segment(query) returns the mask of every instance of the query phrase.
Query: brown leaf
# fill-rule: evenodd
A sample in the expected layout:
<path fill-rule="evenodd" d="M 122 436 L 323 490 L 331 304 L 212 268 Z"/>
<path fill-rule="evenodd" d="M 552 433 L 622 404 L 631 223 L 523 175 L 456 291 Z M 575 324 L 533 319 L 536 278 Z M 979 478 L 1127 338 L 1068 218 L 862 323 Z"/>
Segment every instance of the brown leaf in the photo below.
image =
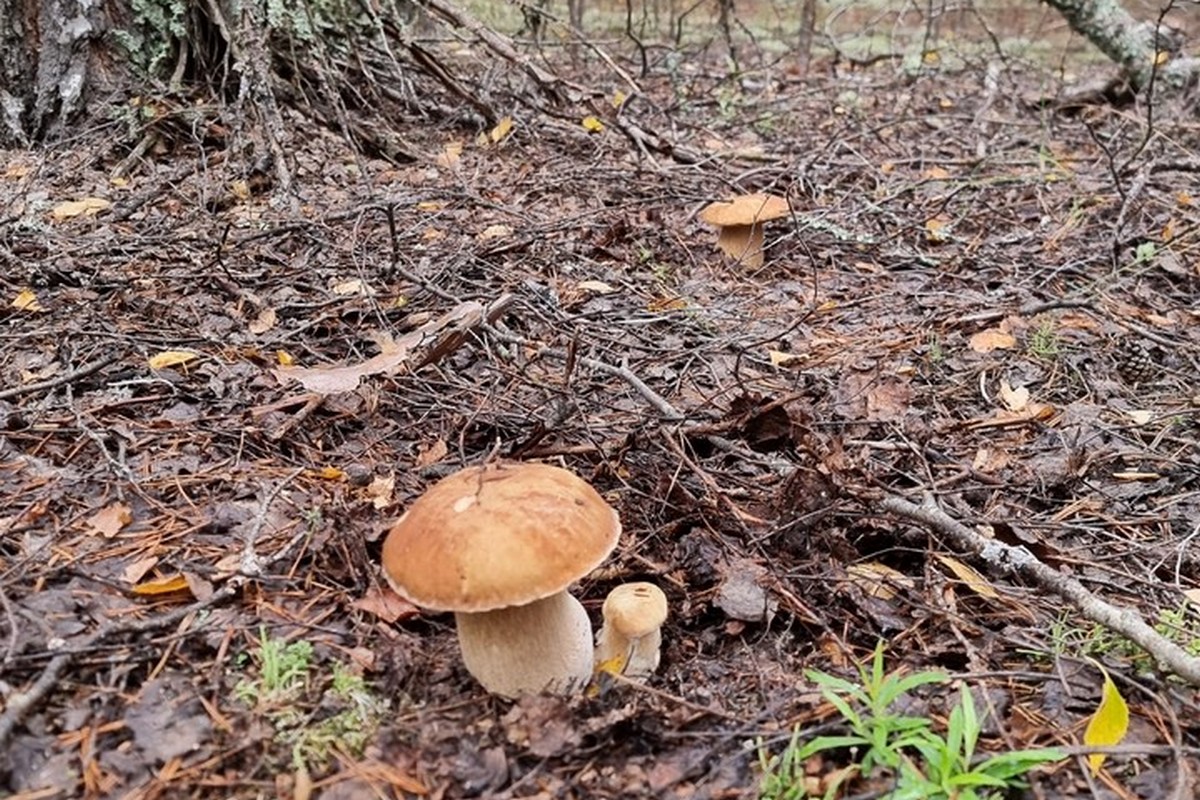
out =
<path fill-rule="evenodd" d="M 1016 339 L 1012 334 L 994 328 L 978 332 L 970 337 L 969 345 L 972 350 L 979 353 L 986 353 L 996 349 L 1010 349 L 1016 346 Z"/>
<path fill-rule="evenodd" d="M 910 384 L 895 380 L 883 379 L 868 388 L 866 394 L 866 418 L 871 421 L 880 422 L 901 422 L 912 407 L 913 390 Z"/>
<path fill-rule="evenodd" d="M 113 538 L 128 524 L 132 521 L 132 512 L 130 507 L 122 503 L 116 502 L 98 511 L 88 518 L 86 522 L 90 529 L 90 533 L 108 538 Z"/>
<path fill-rule="evenodd" d="M 435 442 L 419 452 L 415 460 L 415 465 L 418 469 L 427 467 L 440 461 L 448 454 L 448 446 L 444 440 L 438 438 Z"/>
<path fill-rule="evenodd" d="M 122 573 L 122 577 L 125 582 L 131 584 L 136 584 L 158 563 L 159 559 L 157 556 L 149 556 L 135 561 L 128 565 Z"/>
<path fill-rule="evenodd" d="M 420 611 L 416 606 L 401 597 L 389 588 L 375 586 L 368 590 L 367 594 L 352 603 L 352 607 L 369 613 L 390 624 L 405 619 L 410 619 L 419 615 Z"/>
<path fill-rule="evenodd" d="M 137 584 L 131 590 L 135 596 L 144 597 L 154 597 L 186 591 L 189 591 L 188 580 L 181 574 L 177 573 L 167 577 L 154 579 Z"/>

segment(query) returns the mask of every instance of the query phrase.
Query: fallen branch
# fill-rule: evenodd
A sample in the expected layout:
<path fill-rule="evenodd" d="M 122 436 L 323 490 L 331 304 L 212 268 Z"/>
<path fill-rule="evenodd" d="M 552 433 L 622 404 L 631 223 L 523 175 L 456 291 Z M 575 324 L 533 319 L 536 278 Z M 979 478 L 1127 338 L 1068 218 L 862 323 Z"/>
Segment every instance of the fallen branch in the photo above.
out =
<path fill-rule="evenodd" d="M 1200 686 L 1200 658 L 1192 656 L 1149 626 L 1135 610 L 1111 604 L 1095 596 L 1077 580 L 1062 574 L 1041 562 L 1024 547 L 1015 547 L 984 536 L 951 517 L 938 506 L 932 495 L 926 494 L 920 506 L 898 497 L 887 497 L 881 503 L 881 507 L 892 514 L 912 520 L 948 537 L 956 548 L 973 553 L 999 571 L 1015 573 L 1071 602 L 1083 616 L 1129 639 L 1155 658 L 1160 665 L 1192 685 Z"/>

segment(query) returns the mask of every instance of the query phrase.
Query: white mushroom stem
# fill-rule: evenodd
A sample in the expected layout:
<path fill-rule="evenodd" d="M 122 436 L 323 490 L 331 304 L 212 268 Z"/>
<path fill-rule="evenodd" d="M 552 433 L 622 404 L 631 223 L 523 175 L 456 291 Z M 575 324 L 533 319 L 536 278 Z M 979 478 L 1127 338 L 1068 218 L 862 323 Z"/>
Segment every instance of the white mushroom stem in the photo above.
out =
<path fill-rule="evenodd" d="M 469 672 L 491 693 L 509 698 L 546 691 L 564 695 L 585 686 L 593 669 L 592 630 L 588 615 L 578 600 L 564 591 L 526 605 L 475 613 L 457 612 L 455 616 L 462 656 Z"/>
<path fill-rule="evenodd" d="M 764 246 L 765 234 L 762 223 L 744 225 L 725 225 L 719 231 L 717 246 L 733 260 L 740 262 L 748 268 L 755 269 L 762 267 L 764 262 Z"/>
<path fill-rule="evenodd" d="M 611 669 L 629 678 L 638 679 L 646 678 L 655 672 L 660 662 L 661 638 L 661 629 L 656 629 L 642 636 L 630 637 L 623 634 L 613 625 L 606 622 L 602 627 L 598 636 L 595 658 L 598 667 Z"/>

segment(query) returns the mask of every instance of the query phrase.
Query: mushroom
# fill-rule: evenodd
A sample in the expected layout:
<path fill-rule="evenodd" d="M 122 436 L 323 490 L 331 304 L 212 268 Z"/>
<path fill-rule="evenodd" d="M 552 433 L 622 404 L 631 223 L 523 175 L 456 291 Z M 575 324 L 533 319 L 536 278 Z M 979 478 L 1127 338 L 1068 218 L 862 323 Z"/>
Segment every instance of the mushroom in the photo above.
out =
<path fill-rule="evenodd" d="M 647 677 L 657 669 L 660 660 L 661 628 L 667 617 L 668 612 L 666 596 L 658 586 L 645 582 L 634 582 L 617 586 L 609 593 L 602 607 L 603 624 L 597 638 L 596 658 L 596 670 L 622 674 L 629 678 L 640 679 Z"/>
<path fill-rule="evenodd" d="M 763 266 L 764 222 L 787 216 L 790 212 L 788 201 L 782 197 L 760 193 L 741 196 L 731 200 L 711 203 L 700 212 L 700 220 L 720 228 L 717 246 L 730 257 L 753 269 Z"/>
<path fill-rule="evenodd" d="M 621 530 L 619 516 L 590 485 L 569 471 L 548 465 L 501 463 L 463 469 L 439 481 L 413 503 L 389 531 L 382 552 L 383 574 L 396 592 L 419 607 L 454 612 L 461 651 L 466 668 L 489 692 L 509 698 L 544 691 L 567 693 L 586 684 L 593 669 L 592 628 L 585 609 L 566 590 L 569 585 L 598 566 L 615 547 Z"/>

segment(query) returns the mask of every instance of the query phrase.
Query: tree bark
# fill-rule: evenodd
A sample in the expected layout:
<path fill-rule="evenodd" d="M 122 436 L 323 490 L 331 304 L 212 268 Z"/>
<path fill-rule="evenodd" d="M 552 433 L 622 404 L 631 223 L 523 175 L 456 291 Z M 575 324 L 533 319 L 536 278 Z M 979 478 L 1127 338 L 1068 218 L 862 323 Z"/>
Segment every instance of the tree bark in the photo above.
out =
<path fill-rule="evenodd" d="M 1167 26 L 1158 29 L 1154 22 L 1139 22 L 1116 0 L 1047 0 L 1048 4 L 1060 12 L 1074 30 L 1084 36 L 1121 67 L 1134 89 L 1140 91 L 1148 86 L 1152 77 L 1175 90 L 1193 85 L 1200 68 L 1200 59 L 1179 57 L 1183 42 L 1180 34 Z M 1160 53 L 1166 54 L 1166 60 L 1161 59 Z"/>
<path fill-rule="evenodd" d="M 101 3 L 80 3 L 73 0 L 0 0 L 0 147 L 22 147 L 62 131 L 69 120 L 83 109 L 100 75 L 96 69 L 94 44 L 101 39 L 107 26 Z"/>

